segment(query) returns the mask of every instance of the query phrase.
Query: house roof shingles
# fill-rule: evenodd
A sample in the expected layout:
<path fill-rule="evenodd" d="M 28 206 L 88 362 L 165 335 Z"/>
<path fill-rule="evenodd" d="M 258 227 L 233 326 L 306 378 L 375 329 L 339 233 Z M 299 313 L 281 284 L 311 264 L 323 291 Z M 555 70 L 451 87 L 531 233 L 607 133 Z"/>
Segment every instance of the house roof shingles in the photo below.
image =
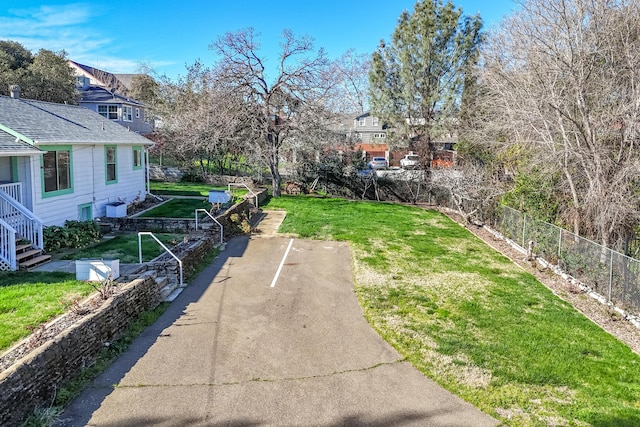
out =
<path fill-rule="evenodd" d="M 128 98 L 98 86 L 91 86 L 86 90 L 85 90 L 80 93 L 81 97 L 80 102 L 110 103 L 121 103 L 139 106 L 144 106 L 141 102 Z"/>
<path fill-rule="evenodd" d="M 152 141 L 88 109 L 84 107 L 38 101 L 20 98 L 16 99 L 0 95 L 0 124 L 36 142 L 36 144 L 121 144 L 152 145 Z"/>
<path fill-rule="evenodd" d="M 42 154 L 42 151 L 28 143 L 23 141 L 8 133 L 0 130 L 0 156 L 13 155 L 35 155 Z"/>

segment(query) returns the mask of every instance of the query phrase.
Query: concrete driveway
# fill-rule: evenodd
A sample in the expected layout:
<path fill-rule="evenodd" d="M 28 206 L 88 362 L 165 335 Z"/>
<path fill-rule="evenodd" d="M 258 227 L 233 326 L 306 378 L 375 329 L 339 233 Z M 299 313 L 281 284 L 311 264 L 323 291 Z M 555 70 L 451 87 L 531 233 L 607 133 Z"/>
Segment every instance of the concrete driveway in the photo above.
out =
<path fill-rule="evenodd" d="M 65 411 L 57 426 L 461 426 L 495 426 L 497 421 L 441 388 L 416 370 L 374 332 L 364 318 L 353 289 L 352 260 L 348 244 L 344 243 L 277 238 L 242 238 L 231 240 L 224 252 L 173 302 L 167 312 L 138 338 L 128 352 L 120 358 Z"/>

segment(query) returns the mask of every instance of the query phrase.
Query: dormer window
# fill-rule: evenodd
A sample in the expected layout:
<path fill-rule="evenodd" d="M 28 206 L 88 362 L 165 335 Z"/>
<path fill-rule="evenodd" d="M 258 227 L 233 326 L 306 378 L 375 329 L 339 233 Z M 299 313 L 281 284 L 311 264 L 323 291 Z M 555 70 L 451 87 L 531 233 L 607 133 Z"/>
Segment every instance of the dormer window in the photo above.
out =
<path fill-rule="evenodd" d="M 118 109 L 117 105 L 98 105 L 98 113 L 104 117 L 110 120 L 117 120 L 118 118 Z"/>
<path fill-rule="evenodd" d="M 126 105 L 122 107 L 123 109 L 123 121 L 129 121 L 129 122 L 133 121 L 133 110 L 131 106 L 126 106 Z"/>

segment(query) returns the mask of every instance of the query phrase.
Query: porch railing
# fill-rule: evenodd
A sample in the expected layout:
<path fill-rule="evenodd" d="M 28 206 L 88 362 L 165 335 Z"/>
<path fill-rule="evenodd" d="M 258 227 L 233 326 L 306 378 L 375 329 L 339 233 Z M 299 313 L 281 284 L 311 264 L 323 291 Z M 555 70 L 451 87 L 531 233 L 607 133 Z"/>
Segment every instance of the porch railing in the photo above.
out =
<path fill-rule="evenodd" d="M 21 181 L 16 183 L 0 184 L 0 191 L 3 191 L 15 199 L 18 203 L 23 204 L 22 189 L 22 185 Z"/>
<path fill-rule="evenodd" d="M 0 218 L 0 271 L 5 270 L 13 271 L 17 270 L 16 247 L 16 230 Z"/>
<path fill-rule="evenodd" d="M 30 241 L 33 246 L 40 249 L 44 249 L 43 240 L 43 224 L 42 220 L 16 200 L 13 196 L 0 189 L 0 219 L 10 226 L 14 229 L 17 237 Z"/>

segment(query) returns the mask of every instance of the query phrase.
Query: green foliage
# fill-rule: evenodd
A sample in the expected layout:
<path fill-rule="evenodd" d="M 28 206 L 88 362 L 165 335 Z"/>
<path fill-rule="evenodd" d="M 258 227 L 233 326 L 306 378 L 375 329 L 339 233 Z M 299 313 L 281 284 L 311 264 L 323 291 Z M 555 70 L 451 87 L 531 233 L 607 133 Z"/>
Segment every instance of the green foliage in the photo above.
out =
<path fill-rule="evenodd" d="M 501 202 L 505 205 L 521 211 L 531 216 L 536 219 L 552 223 L 557 223 L 558 216 L 559 202 L 560 202 L 556 188 L 557 179 L 553 176 L 547 175 L 536 171 L 528 173 L 521 172 L 516 175 L 513 189 L 506 193 L 503 197 Z"/>
<path fill-rule="evenodd" d="M 51 102 L 76 104 L 75 89 L 76 80 L 71 68 L 67 65 L 66 52 L 53 52 L 42 48 L 34 55 L 18 42 L 8 40 L 0 42 L 0 94 L 8 95 L 9 85 L 17 84 L 22 88 L 21 96 L 25 98 L 34 99 Z"/>
<path fill-rule="evenodd" d="M 247 217 L 244 213 L 239 214 L 235 213 L 229 216 L 232 227 L 228 232 L 233 235 L 247 234 L 251 231 L 251 227 Z"/>
<path fill-rule="evenodd" d="M 100 241 L 101 233 L 97 222 L 93 221 L 75 221 L 69 220 L 65 222 L 64 227 L 56 226 L 45 227 L 43 231 L 44 239 L 44 249 L 48 252 L 54 251 L 65 248 L 81 248 L 93 243 Z"/>
<path fill-rule="evenodd" d="M 30 76 L 25 82 L 26 86 L 23 88 L 25 97 L 50 102 L 76 104 L 76 79 L 72 71 L 67 62 L 66 53 L 62 52 L 57 53 L 44 49 L 40 49 L 34 57 L 34 62 L 27 68 Z"/>
<path fill-rule="evenodd" d="M 482 22 L 479 16 L 471 18 L 462 15 L 462 11 L 450 2 L 443 4 L 441 0 L 423 0 L 416 3 L 413 13 L 403 12 L 399 19 L 390 44 L 383 43 L 373 55 L 370 73 L 370 98 L 372 113 L 397 129 L 406 129 L 407 118 L 415 119 L 410 132 L 416 133 L 426 141 L 430 140 L 434 127 L 447 128 L 446 123 L 459 109 L 466 70 L 476 59 L 477 48 L 480 42 Z"/>
<path fill-rule="evenodd" d="M 62 409 L 58 407 L 53 407 L 49 408 L 37 408 L 19 427 L 48 427 L 52 425 L 62 413 Z"/>

